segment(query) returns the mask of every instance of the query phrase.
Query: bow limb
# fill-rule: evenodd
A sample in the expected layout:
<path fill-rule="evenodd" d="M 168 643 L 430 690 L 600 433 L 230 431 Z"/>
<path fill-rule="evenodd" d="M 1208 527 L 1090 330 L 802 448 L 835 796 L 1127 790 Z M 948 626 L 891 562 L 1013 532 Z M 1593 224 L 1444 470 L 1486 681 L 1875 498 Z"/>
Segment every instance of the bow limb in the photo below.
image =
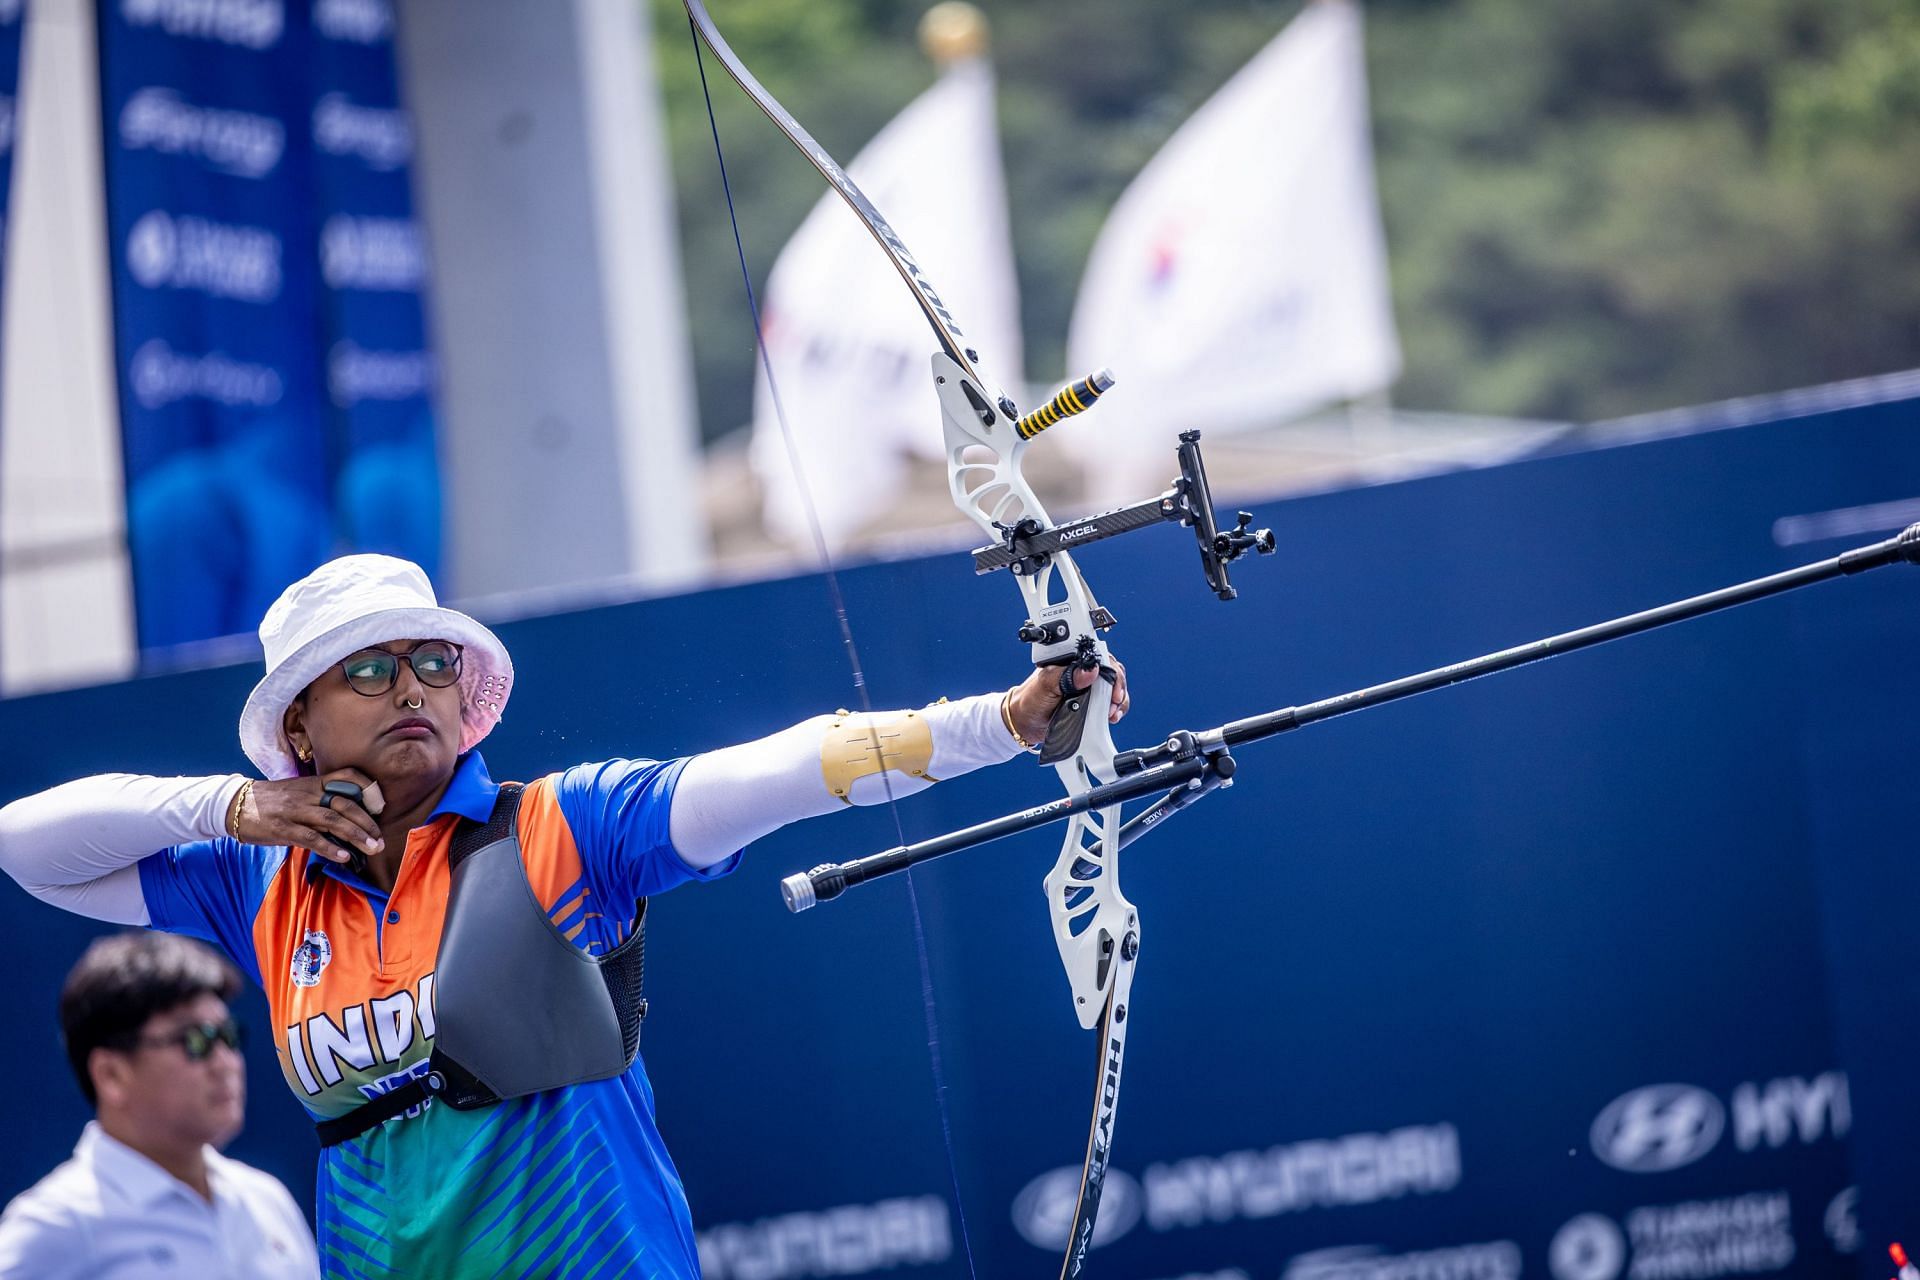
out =
<path fill-rule="evenodd" d="M 1078 411 L 1105 387 L 1084 387 L 1070 405 L 1057 402 L 1016 423 L 1016 404 L 984 378 L 979 357 L 901 238 L 836 161 L 749 72 L 716 28 L 702 0 L 683 0 L 695 33 L 740 87 L 807 158 L 862 221 L 908 287 L 937 340 L 932 371 L 942 412 L 952 494 L 958 507 L 995 539 L 1022 519 L 1051 523 L 1020 471 L 1027 440 L 1064 413 Z M 1073 817 L 1059 857 L 1045 881 L 1053 930 L 1082 1026 L 1101 1029 L 1095 1097 L 1081 1187 L 1062 1265 L 1063 1280 L 1080 1277 L 1091 1243 L 1112 1137 L 1138 933 L 1137 912 L 1119 891 L 1120 810 L 1116 805 Z M 1017 579 L 1026 603 L 1029 627 L 1047 632 L 1032 648 L 1036 665 L 1073 661 L 1110 665 L 1100 631 L 1114 620 L 1098 604 L 1070 555 L 1062 550 Z M 1065 744 L 1055 767 L 1070 796 L 1115 779 L 1114 748 L 1108 726 L 1110 688 L 1096 677 L 1091 688 L 1072 697 L 1085 700 L 1076 741 Z"/>
<path fill-rule="evenodd" d="M 988 384 L 978 368 L 979 356 L 962 333 L 938 293 L 889 223 L 834 159 L 757 80 L 723 38 L 701 0 L 683 0 L 695 32 L 736 83 L 796 147 L 855 212 L 900 274 L 932 329 L 943 353 L 961 367 L 977 387 Z M 1011 418 L 1015 412 L 1013 401 L 997 390 L 992 402 Z"/>

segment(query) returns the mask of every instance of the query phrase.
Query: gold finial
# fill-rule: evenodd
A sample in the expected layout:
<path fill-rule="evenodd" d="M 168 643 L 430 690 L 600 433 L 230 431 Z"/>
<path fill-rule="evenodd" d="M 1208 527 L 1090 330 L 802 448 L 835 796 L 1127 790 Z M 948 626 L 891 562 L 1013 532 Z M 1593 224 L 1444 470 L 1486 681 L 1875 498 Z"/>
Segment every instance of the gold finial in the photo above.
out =
<path fill-rule="evenodd" d="M 966 0 L 943 0 L 927 11 L 919 25 L 918 33 L 922 48 L 936 63 L 942 66 L 983 55 L 988 47 L 988 22 L 981 10 Z"/>

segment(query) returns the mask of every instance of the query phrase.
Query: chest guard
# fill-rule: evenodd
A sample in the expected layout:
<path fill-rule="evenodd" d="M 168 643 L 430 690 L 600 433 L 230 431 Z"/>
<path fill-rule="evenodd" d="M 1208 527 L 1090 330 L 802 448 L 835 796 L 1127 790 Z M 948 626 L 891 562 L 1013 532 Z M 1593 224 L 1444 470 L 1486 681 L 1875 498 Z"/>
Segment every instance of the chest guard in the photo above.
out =
<path fill-rule="evenodd" d="M 451 885 L 436 965 L 435 998 L 436 1038 L 427 1073 L 341 1117 L 316 1124 L 323 1147 L 349 1140 L 432 1097 L 463 1111 L 542 1091 L 618 1076 L 635 1060 L 646 1004 L 642 992 L 645 898 L 639 900 L 630 937 L 604 956 L 591 956 L 556 930 L 527 879 L 517 828 L 520 785 L 501 786 L 492 815 L 484 825 L 462 818 L 449 849 Z"/>

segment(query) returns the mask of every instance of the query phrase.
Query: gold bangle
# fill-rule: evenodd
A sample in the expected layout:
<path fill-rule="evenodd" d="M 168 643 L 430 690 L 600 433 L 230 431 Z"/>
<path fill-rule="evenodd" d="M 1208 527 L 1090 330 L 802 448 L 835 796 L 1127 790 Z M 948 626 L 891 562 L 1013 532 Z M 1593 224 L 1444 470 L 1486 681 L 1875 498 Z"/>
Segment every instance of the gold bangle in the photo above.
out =
<path fill-rule="evenodd" d="M 227 813 L 226 824 L 229 835 L 236 839 L 240 838 L 238 826 L 240 815 L 253 787 L 253 780 L 249 779 L 243 781 L 242 787 L 237 791 Z"/>
<path fill-rule="evenodd" d="M 1039 751 L 1039 746 L 1026 740 L 1015 725 L 1010 712 L 1010 702 L 1013 690 L 1009 690 L 1003 696 L 1000 708 L 1004 726 L 1021 749 L 1028 752 Z"/>

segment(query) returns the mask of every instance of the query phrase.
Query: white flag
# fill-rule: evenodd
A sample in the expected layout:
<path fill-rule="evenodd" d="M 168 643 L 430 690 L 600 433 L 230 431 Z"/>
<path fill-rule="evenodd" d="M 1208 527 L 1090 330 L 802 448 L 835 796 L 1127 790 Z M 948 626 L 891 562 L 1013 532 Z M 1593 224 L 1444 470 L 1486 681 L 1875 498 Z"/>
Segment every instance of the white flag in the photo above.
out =
<path fill-rule="evenodd" d="M 829 545 L 838 545 L 896 498 L 910 457 L 943 457 L 939 409 L 928 362 L 939 346 L 912 295 L 863 224 L 835 193 L 823 197 L 781 253 L 770 276 L 762 317 L 766 351 L 798 459 Z M 955 63 L 869 143 L 847 169 L 909 248 L 981 357 L 981 370 L 1017 395 L 1022 374 L 1019 310 L 989 63 L 977 57 Z M 809 544 L 812 536 L 763 368 L 757 380 L 751 457 L 766 493 L 766 527 L 789 544 Z"/>
<path fill-rule="evenodd" d="M 1070 437 L 1084 457 L 1120 446 L 1127 453 L 1164 444 L 1169 469 L 1177 431 L 1187 428 L 1234 430 L 1269 423 L 1324 403 L 1381 390 L 1398 374 L 1400 356 L 1389 301 L 1384 242 L 1374 188 L 1360 14 L 1351 0 L 1312 0 L 1290 25 L 1182 126 L 1121 196 L 1095 244 L 1075 307 L 1068 343 L 1069 375 L 1110 365 L 1118 383 L 1087 426 Z"/>

